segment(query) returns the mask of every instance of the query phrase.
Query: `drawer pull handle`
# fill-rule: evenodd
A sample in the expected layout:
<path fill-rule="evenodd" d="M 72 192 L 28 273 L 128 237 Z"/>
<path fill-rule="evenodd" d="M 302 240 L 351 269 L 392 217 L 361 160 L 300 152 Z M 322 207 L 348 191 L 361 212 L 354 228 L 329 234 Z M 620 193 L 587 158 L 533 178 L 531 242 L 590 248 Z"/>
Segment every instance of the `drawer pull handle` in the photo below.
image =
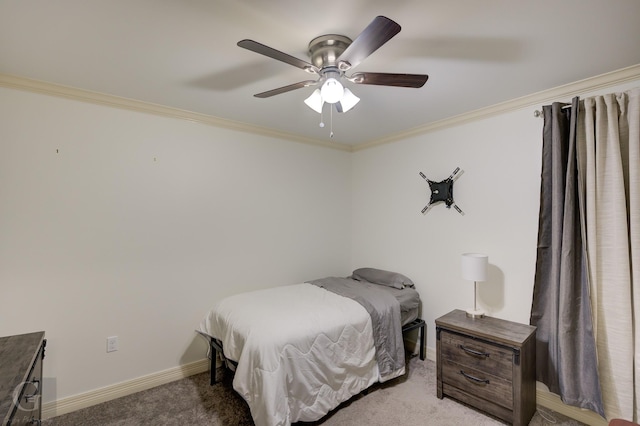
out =
<path fill-rule="evenodd" d="M 28 402 L 33 402 L 38 395 L 39 393 L 39 387 L 40 381 L 37 379 L 31 380 L 33 381 L 26 383 L 34 385 L 35 389 L 35 390 L 32 394 L 28 394 L 24 395 L 25 401 Z"/>
<path fill-rule="evenodd" d="M 489 357 L 490 355 L 490 353 L 477 351 L 477 350 L 470 349 L 462 345 L 459 345 L 460 349 L 468 353 L 476 356 L 480 356 Z"/>
<path fill-rule="evenodd" d="M 460 372 L 464 377 L 477 383 L 484 384 L 488 384 L 491 382 L 487 379 L 483 379 L 470 375 L 466 373 L 462 370 L 460 370 Z"/>

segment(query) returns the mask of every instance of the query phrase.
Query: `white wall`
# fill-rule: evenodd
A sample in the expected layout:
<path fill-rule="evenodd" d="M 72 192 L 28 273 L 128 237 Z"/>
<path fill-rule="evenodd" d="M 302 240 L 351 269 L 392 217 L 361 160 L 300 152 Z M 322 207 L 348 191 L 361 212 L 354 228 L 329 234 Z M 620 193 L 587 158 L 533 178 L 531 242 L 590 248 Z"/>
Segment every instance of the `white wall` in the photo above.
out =
<path fill-rule="evenodd" d="M 358 152 L 354 154 L 353 177 L 354 181 L 353 214 L 354 221 L 353 260 L 356 265 L 380 265 L 388 269 L 401 271 L 414 280 L 423 300 L 423 317 L 428 325 L 428 347 L 435 347 L 434 319 L 454 309 L 466 309 L 473 306 L 473 282 L 464 281 L 460 274 L 460 254 L 466 252 L 482 252 L 489 255 L 489 280 L 479 284 L 479 303 L 491 315 L 527 322 L 530 309 L 536 249 L 542 119 L 533 118 L 532 110 L 521 110 Z M 420 213 L 430 198 L 429 185 L 418 175 L 421 170 L 430 180 L 439 181 L 446 179 L 457 166 L 465 172 L 454 182 L 454 200 L 466 215 L 461 215 L 453 208 L 447 209 L 444 204 L 435 205 L 424 215 Z"/>
<path fill-rule="evenodd" d="M 453 309 L 473 308 L 473 283 L 462 279 L 460 270 L 461 254 L 465 252 L 481 252 L 489 255 L 489 276 L 487 281 L 478 284 L 478 302 L 489 315 L 529 324 L 535 270 L 539 205 L 543 119 L 534 117 L 534 110 L 541 106 L 522 108 L 413 137 L 397 142 L 355 152 L 353 156 L 353 213 L 352 267 L 373 265 L 407 274 L 415 283 L 423 301 L 422 315 L 428 325 L 427 344 L 431 351 L 435 349 L 435 319 Z M 442 203 L 435 205 L 423 216 L 421 211 L 431 197 L 428 185 L 419 175 L 420 170 L 432 181 L 445 180 L 457 166 L 465 171 L 454 183 L 454 200 L 466 215 L 461 215 L 452 208 L 448 210 Z M 627 90 L 640 84 L 639 80 L 579 94 L 585 96 Z"/>
<path fill-rule="evenodd" d="M 489 254 L 490 279 L 480 285 L 479 301 L 491 315 L 526 323 L 529 318 L 535 266 L 539 196 L 542 118 L 534 118 L 532 106 L 352 153 L 232 131 L 196 123 L 8 89 L 0 90 L 0 336 L 46 329 L 48 343 L 45 364 L 45 403 L 203 359 L 206 345 L 193 332 L 212 304 L 223 296 L 251 289 L 293 283 L 328 275 L 346 275 L 355 267 L 374 266 L 403 272 L 415 281 L 423 299 L 423 316 L 428 324 L 428 347 L 434 350 L 434 319 L 454 308 L 466 309 L 473 304 L 473 287 L 460 277 L 460 253 L 477 250 Z M 446 179 L 456 166 L 465 170 L 454 186 L 455 199 L 466 216 L 439 205 L 423 216 L 420 212 L 430 196 L 427 183 L 417 174 L 421 171 L 432 180 Z M 106 336 L 119 335 L 120 351 L 106 354 Z M 640 86 L 638 80 L 624 85 L 599 89 L 600 94 Z"/>
<path fill-rule="evenodd" d="M 347 275 L 350 265 L 350 156 L 347 152 L 231 131 L 196 123 L 8 89 L 0 90 L 0 336 L 44 330 L 48 341 L 45 362 L 45 402 L 52 401 L 202 359 L 206 353 L 206 343 L 193 332 L 212 304 L 223 296 L 255 288 L 296 283 L 326 275 Z M 106 336 L 119 335 L 120 351 L 106 354 Z"/>

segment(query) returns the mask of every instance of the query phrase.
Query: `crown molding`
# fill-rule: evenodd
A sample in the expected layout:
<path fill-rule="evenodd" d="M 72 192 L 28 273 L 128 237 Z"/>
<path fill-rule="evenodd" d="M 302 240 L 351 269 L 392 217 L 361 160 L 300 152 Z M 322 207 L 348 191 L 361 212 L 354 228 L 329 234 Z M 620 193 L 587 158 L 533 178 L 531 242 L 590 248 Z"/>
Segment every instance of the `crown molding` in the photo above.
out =
<path fill-rule="evenodd" d="M 286 140 L 345 151 L 352 152 L 352 147 L 348 145 L 299 136 L 294 134 L 288 133 L 204 114 L 137 100 L 46 82 L 13 75 L 0 73 L 0 87 L 3 87 L 58 97 L 84 102 L 166 117 L 190 121 L 220 128 L 249 133 L 282 140 Z"/>
<path fill-rule="evenodd" d="M 161 116 L 185 120 L 221 128 L 260 135 L 267 137 L 319 146 L 349 152 L 354 152 L 402 140 L 432 132 L 524 108 L 555 101 L 567 101 L 574 96 L 631 81 L 640 79 L 640 64 L 628 67 L 514 99 L 420 126 L 382 138 L 359 144 L 354 146 L 310 138 L 213 116 L 165 106 L 81 89 L 46 82 L 12 75 L 0 73 L 0 87 L 4 87 L 75 100 Z"/>
<path fill-rule="evenodd" d="M 573 97 L 578 95 L 631 81 L 640 79 L 640 64 L 632 66 L 578 81 L 514 99 L 445 119 L 434 122 L 383 138 L 354 146 L 353 151 L 357 151 L 381 145 L 406 139 L 412 137 L 482 119 L 523 108 L 540 105 L 544 103 L 569 100 Z"/>

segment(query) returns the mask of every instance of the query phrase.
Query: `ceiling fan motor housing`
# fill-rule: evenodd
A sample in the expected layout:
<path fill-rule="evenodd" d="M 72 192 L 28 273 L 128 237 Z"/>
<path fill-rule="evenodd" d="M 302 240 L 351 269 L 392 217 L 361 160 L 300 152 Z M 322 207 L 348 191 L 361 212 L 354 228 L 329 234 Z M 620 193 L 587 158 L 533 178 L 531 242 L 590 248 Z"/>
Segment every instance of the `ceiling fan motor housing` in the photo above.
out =
<path fill-rule="evenodd" d="M 327 67 L 338 68 L 337 60 L 352 42 L 352 40 L 345 36 L 333 34 L 324 35 L 314 38 L 309 44 L 309 56 L 310 54 L 312 64 L 321 70 Z"/>

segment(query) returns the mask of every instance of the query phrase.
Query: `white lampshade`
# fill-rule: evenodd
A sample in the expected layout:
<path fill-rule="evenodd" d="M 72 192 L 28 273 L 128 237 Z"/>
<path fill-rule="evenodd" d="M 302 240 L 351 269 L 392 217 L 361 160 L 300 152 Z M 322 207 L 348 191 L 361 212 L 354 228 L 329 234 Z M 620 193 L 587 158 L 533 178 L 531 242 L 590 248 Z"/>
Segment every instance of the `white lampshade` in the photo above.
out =
<path fill-rule="evenodd" d="M 473 318 L 482 318 L 485 314 L 483 310 L 477 308 L 477 281 L 487 281 L 487 276 L 488 256 L 484 254 L 474 253 L 463 253 L 461 260 L 462 279 L 473 281 L 474 285 L 474 306 L 466 311 L 467 316 Z"/>
<path fill-rule="evenodd" d="M 323 101 L 332 104 L 340 101 L 344 93 L 344 89 L 342 85 L 339 81 L 334 78 L 328 78 L 322 86 L 320 91 L 322 96 Z"/>
<path fill-rule="evenodd" d="M 462 256 L 462 261 L 461 266 L 463 279 L 473 281 L 486 281 L 487 275 L 488 256 L 484 254 L 474 253 L 464 253 Z"/>
<path fill-rule="evenodd" d="M 323 100 L 321 93 L 319 89 L 317 89 L 304 101 L 310 108 L 319 113 L 322 113 L 322 109 L 324 101 Z"/>
<path fill-rule="evenodd" d="M 346 112 L 353 108 L 360 100 L 357 96 L 352 93 L 348 88 L 344 88 L 344 92 L 343 96 L 340 101 L 341 112 Z"/>

